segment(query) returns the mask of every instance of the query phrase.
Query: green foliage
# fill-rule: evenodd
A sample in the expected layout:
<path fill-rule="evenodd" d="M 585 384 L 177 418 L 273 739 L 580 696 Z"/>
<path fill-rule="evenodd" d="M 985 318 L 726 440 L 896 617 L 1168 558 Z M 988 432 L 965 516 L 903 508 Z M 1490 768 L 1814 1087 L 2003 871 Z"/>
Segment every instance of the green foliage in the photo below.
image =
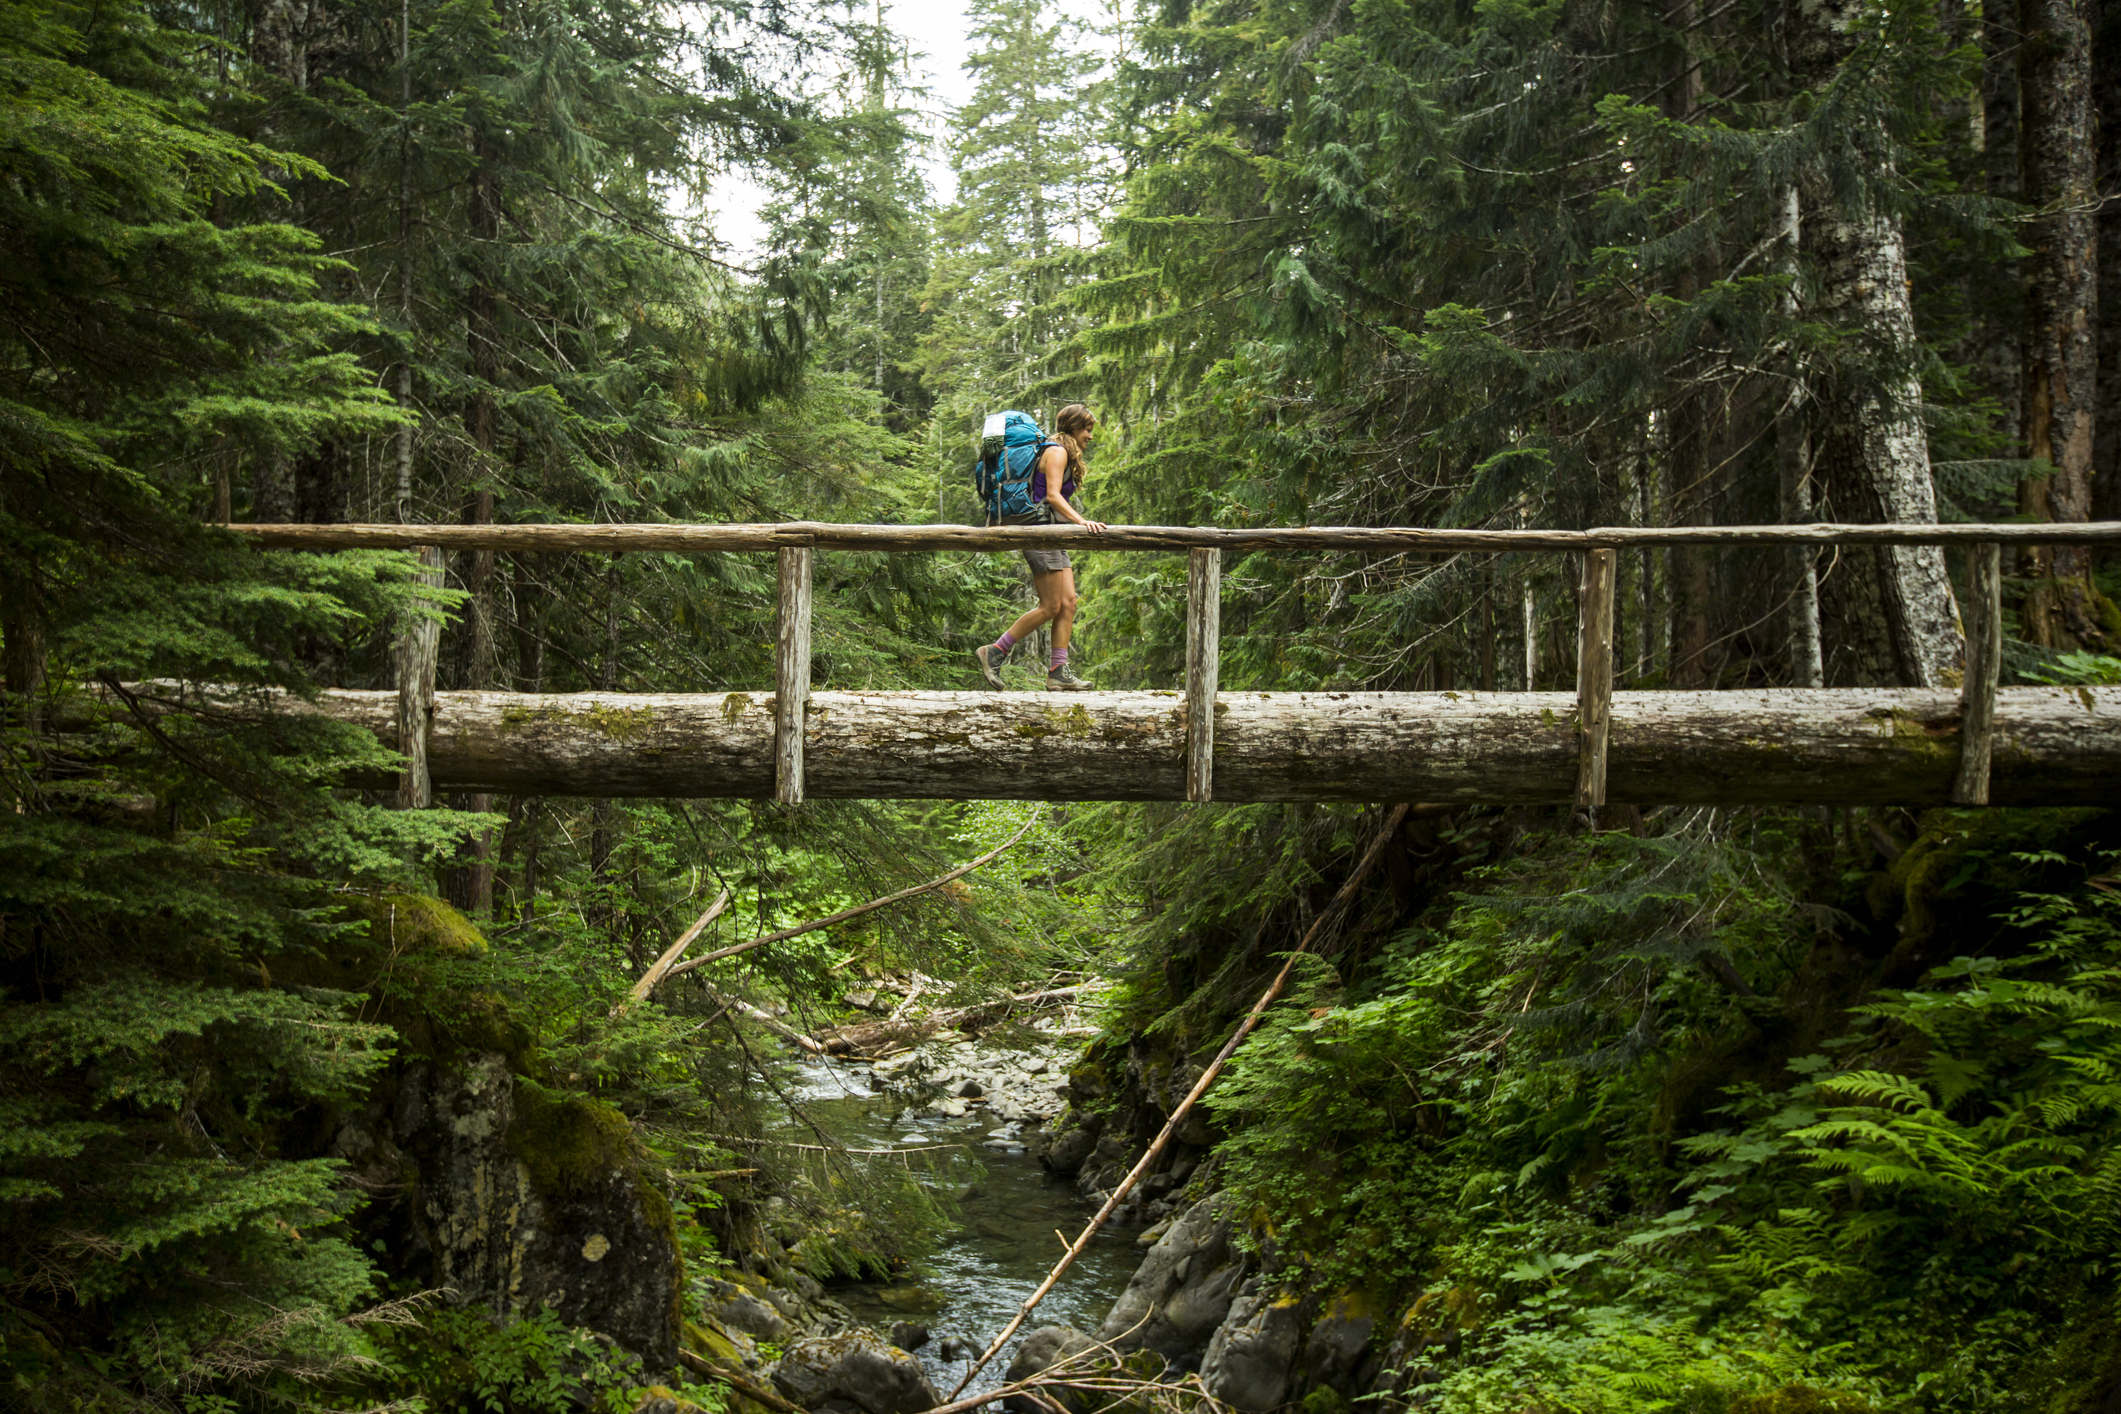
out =
<path fill-rule="evenodd" d="M 2121 685 L 2121 658 L 2079 650 L 2057 655 L 2042 667 L 2028 671 L 2023 675 L 2033 681 L 2054 684 Z"/>
<path fill-rule="evenodd" d="M 599 1414 L 628 1414 L 644 1381 L 638 1358 L 612 1347 L 589 1332 L 564 1326 L 550 1310 L 503 1324 L 474 1309 L 429 1312 L 417 1326 L 392 1327 L 382 1342 L 392 1366 L 409 1380 L 433 1414 L 572 1414 L 580 1409 Z"/>
<path fill-rule="evenodd" d="M 1961 920 L 1943 936 L 1978 940 L 1984 950 L 1926 968 L 1916 986 L 1878 987 L 1874 967 L 1896 956 L 1890 915 L 1879 940 L 1818 898 L 1841 888 L 1828 842 L 1800 817 L 1695 812 L 1645 837 L 1530 838 L 1425 923 L 1398 934 L 1360 971 L 1311 963 L 1208 1101 L 1223 1128 L 1224 1180 L 1254 1215 L 1249 1235 L 1279 1282 L 1301 1292 L 1368 1282 L 1402 1294 L 1406 1380 L 1435 1389 L 1442 1410 L 2064 1409 L 2113 1373 L 2090 1331 L 2107 1329 L 2118 1232 L 2106 1218 L 2121 1162 L 2114 1144 L 2121 933 L 2111 845 L 2088 849 L 2085 822 L 1991 815 L 1963 867 L 1927 887 L 1998 900 L 1996 918 Z"/>

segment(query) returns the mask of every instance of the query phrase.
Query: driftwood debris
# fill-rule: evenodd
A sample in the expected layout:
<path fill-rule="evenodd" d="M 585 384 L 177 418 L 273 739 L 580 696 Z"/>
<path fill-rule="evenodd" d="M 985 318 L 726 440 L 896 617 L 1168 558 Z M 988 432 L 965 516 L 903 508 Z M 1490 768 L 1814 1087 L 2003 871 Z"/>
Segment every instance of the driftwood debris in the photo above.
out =
<path fill-rule="evenodd" d="M 1185 700 L 1177 693 L 814 692 L 804 732 L 806 795 L 849 798 L 1185 799 Z M 1605 799 L 1628 804 L 1945 804 L 1958 774 L 1962 696 L 1951 689 L 1741 689 L 1612 693 Z M 1215 800 L 1566 803 L 1575 799 L 1581 758 L 1574 693 L 1221 693 L 1214 737 Z M 771 798 L 776 787 L 772 696 L 443 692 L 435 697 L 427 760 L 435 788 L 553 795 Z M 2100 804 L 2121 793 L 2121 687 L 2006 687 L 1995 692 L 1990 799 L 1996 805 Z M 397 694 L 328 690 L 313 703 L 254 695 L 183 699 L 210 710 L 315 712 L 364 727 L 396 745 Z"/>
<path fill-rule="evenodd" d="M 874 1056 L 910 1045 L 928 1036 L 947 1029 L 982 1029 L 1013 1015 L 1064 1006 L 1093 991 L 1102 990 L 1104 983 L 1087 984 L 1015 994 L 967 1007 L 927 1012 L 909 1016 L 896 1011 L 892 1016 L 869 1022 L 859 1022 L 820 1031 L 817 1037 L 826 1052 L 838 1055 Z"/>

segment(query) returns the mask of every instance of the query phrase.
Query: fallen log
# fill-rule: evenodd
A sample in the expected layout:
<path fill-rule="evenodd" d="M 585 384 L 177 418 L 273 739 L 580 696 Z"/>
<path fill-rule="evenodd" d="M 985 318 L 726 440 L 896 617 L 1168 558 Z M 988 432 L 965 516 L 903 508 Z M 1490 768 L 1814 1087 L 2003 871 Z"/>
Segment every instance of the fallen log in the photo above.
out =
<path fill-rule="evenodd" d="M 812 692 L 805 722 L 806 795 L 814 797 L 1093 800 L 1185 799 L 1185 700 L 1175 692 Z M 1630 804 L 1945 804 L 1960 757 L 1960 694 L 1946 689 L 1747 689 L 1614 693 L 1612 698 L 1606 799 Z M 1280 693 L 1222 692 L 1217 701 L 1213 786 L 1216 801 L 1377 801 L 1566 803 L 1574 796 L 1578 767 L 1574 693 Z M 444 691 L 436 694 L 428 761 L 436 789 L 583 796 L 771 798 L 774 792 L 774 702 L 771 694 L 530 694 Z M 2121 687 L 2010 687 L 1995 695 L 1992 802 L 1999 805 L 2105 804 L 2121 795 Z M 189 694 L 205 710 L 315 712 L 364 727 L 396 745 L 396 694 L 329 690 L 314 703 Z"/>

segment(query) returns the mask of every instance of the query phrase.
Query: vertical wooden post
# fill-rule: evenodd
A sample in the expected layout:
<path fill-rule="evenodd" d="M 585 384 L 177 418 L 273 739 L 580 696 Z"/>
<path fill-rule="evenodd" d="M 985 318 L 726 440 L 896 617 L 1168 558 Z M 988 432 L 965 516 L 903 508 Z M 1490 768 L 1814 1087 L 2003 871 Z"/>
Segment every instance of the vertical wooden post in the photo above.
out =
<path fill-rule="evenodd" d="M 1219 670 L 1220 550 L 1198 547 L 1190 552 L 1188 581 L 1186 687 L 1187 719 L 1186 799 L 1193 803 L 1209 803 L 1212 799 L 1214 729 Z"/>
<path fill-rule="evenodd" d="M 1595 829 L 1597 812 L 1605 804 L 1608 744 L 1614 674 L 1614 631 L 1617 552 L 1611 549 L 1594 549 L 1584 553 L 1578 667 L 1579 770 L 1574 811 Z"/>
<path fill-rule="evenodd" d="M 1962 690 L 1961 757 L 1950 800 L 1961 805 L 1989 804 L 1996 698 L 2002 657 L 2001 548 L 1997 543 L 1975 545 L 1970 552 L 1971 572 L 1966 618 L 1967 642 Z"/>
<path fill-rule="evenodd" d="M 810 686 L 810 649 L 812 586 L 812 547 L 781 547 L 778 552 L 777 642 L 775 726 L 775 800 L 784 805 L 797 805 L 803 801 L 804 748 L 803 732 Z"/>
<path fill-rule="evenodd" d="M 428 763 L 428 745 L 434 704 L 440 630 L 440 622 L 424 618 L 404 626 L 395 647 L 398 692 L 397 727 L 399 746 L 406 762 L 398 785 L 396 805 L 400 809 L 425 809 L 433 804 L 433 789 Z M 428 589 L 439 589 L 443 581 L 443 551 L 434 545 L 416 548 L 420 566 L 413 582 Z"/>

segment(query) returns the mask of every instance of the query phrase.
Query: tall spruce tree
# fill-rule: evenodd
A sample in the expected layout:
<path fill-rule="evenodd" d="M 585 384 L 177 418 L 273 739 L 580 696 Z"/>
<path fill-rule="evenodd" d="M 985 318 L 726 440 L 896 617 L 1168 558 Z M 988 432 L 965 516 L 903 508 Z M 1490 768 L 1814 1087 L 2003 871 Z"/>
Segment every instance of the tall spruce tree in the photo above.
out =
<path fill-rule="evenodd" d="M 388 765 L 372 744 L 292 721 L 266 732 L 245 723 L 244 695 L 306 688 L 313 644 L 371 632 L 406 603 L 403 556 L 259 557 L 204 523 L 246 468 L 302 465 L 338 439 L 384 436 L 398 415 L 346 347 L 378 333 L 359 307 L 325 297 L 351 273 L 300 226 L 229 218 L 230 210 L 279 202 L 289 183 L 322 175 L 312 161 L 214 128 L 210 106 L 222 80 L 204 51 L 157 25 L 145 5 L 0 7 L 0 121 L 7 178 L 0 186 L 0 436 L 6 715 L 0 734 L 0 1134 L 0 1338 L 8 1352 L 2 1400 L 28 1409 L 167 1409 L 195 1399 L 307 1404 L 307 1391 L 349 1374 L 366 1349 L 353 1313 L 381 1294 L 369 1257 L 352 1243 L 334 1161 L 281 1149 L 291 1115 L 354 1094 L 386 1059 L 389 1034 L 332 985 L 276 991 L 256 980 L 332 933 L 328 877 L 393 869 L 408 846 L 434 847 L 462 829 L 461 819 L 377 812 L 326 788 L 341 768 Z M 172 687 L 199 681 L 224 685 L 218 710 Z"/>

